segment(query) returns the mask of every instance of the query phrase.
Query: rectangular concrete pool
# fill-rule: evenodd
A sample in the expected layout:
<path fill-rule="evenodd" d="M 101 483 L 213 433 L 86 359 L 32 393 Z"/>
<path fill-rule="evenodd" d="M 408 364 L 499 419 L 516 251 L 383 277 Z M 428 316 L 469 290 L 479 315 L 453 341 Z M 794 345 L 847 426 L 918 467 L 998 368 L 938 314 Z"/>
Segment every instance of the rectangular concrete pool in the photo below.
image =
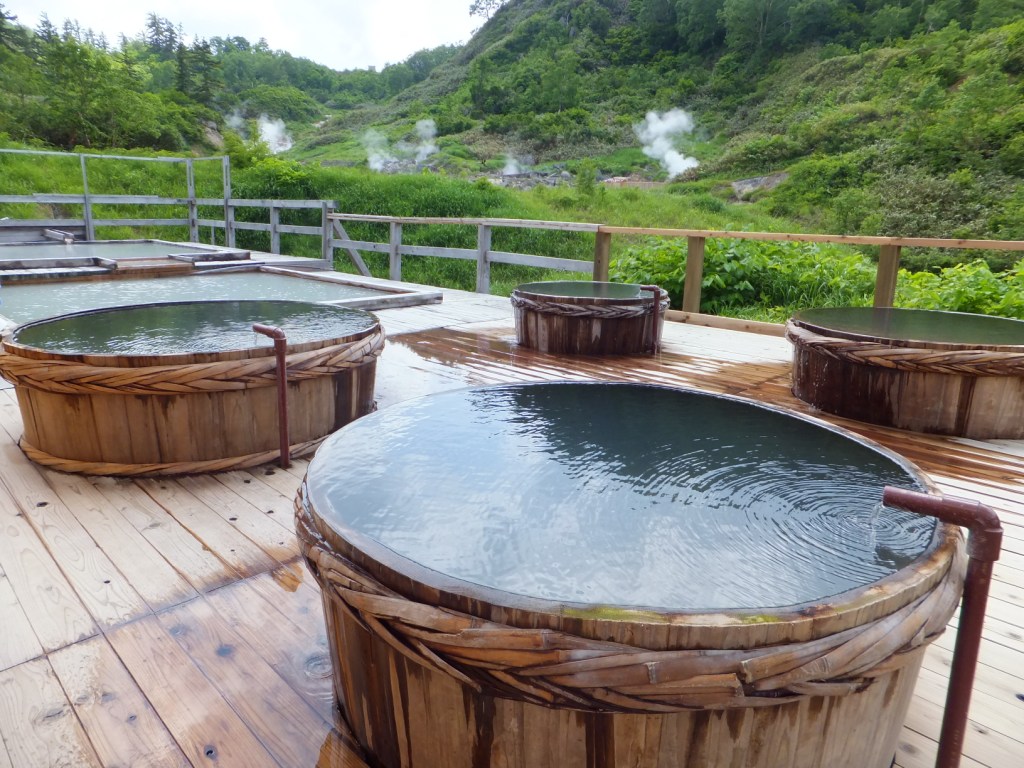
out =
<path fill-rule="evenodd" d="M 197 247 L 156 241 L 113 241 L 91 243 L 23 244 L 0 246 L 0 328 L 72 312 L 147 303 L 231 299 L 293 300 L 318 302 L 369 310 L 440 302 L 440 290 L 311 268 L 320 262 L 301 258 Z"/>

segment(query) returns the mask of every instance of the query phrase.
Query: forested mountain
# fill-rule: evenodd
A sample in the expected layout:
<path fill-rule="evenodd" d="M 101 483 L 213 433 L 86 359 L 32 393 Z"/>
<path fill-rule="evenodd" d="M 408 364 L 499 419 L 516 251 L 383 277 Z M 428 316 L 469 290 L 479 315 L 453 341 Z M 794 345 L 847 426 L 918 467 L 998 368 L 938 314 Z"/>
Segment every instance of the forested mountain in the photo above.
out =
<path fill-rule="evenodd" d="M 70 21 L 57 28 L 44 14 L 33 29 L 0 10 L 0 132 L 12 140 L 61 147 L 112 147 L 212 151 L 225 134 L 230 152 L 245 148 L 227 129 L 262 115 L 285 122 L 297 141 L 289 156 L 310 163 L 364 165 L 372 153 L 417 141 L 417 126 L 432 121 L 428 163 L 452 176 L 510 164 L 562 164 L 582 175 L 634 173 L 659 180 L 676 170 L 686 189 L 724 198 L 733 195 L 728 180 L 777 172 L 789 174 L 778 188 L 753 193 L 766 212 L 799 220 L 807 227 L 843 232 L 1024 238 L 1024 0 L 475 0 L 467 10 L 479 14 L 484 25 L 466 45 L 423 51 L 385 69 L 339 72 L 240 37 L 192 40 L 175 23 L 152 14 L 137 37 L 110 42 Z M 666 150 L 684 161 L 666 169 Z M 652 110 L 657 120 L 637 130 Z"/>

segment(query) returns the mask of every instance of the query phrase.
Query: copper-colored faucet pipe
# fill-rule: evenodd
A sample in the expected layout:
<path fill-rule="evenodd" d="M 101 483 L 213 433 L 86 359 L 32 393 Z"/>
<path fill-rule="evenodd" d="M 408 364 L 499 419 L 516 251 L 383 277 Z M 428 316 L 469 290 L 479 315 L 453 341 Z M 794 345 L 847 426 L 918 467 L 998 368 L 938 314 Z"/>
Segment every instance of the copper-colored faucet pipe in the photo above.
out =
<path fill-rule="evenodd" d="M 640 285 L 640 292 L 649 291 L 653 292 L 653 297 L 650 332 L 650 351 L 655 355 L 658 351 L 658 324 L 660 312 L 660 294 L 662 289 L 656 285 Z M 643 341 L 647 347 L 647 338 Z"/>
<path fill-rule="evenodd" d="M 887 486 L 883 494 L 884 504 L 919 514 L 935 517 L 944 522 L 968 528 L 967 550 L 969 559 L 966 574 L 957 633 L 935 768 L 959 768 L 968 719 L 968 714 L 994 562 L 999 558 L 1003 531 L 998 517 L 994 510 L 977 502 L 931 495 Z"/>
<path fill-rule="evenodd" d="M 280 464 L 282 468 L 288 468 L 290 461 L 290 444 L 287 399 L 287 341 L 285 332 L 281 329 L 273 326 L 256 323 L 251 326 L 254 332 L 273 338 L 277 365 L 278 408 L 280 441 Z"/>

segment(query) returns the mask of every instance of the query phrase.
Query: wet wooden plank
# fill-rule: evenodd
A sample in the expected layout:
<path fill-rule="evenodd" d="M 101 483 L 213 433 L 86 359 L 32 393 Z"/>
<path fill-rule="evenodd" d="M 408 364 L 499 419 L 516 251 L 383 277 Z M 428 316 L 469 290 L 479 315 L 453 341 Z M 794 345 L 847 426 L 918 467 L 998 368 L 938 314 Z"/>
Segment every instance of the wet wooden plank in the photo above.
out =
<path fill-rule="evenodd" d="M 18 508 L 43 542 L 83 603 L 100 626 L 110 627 L 146 614 L 150 611 L 144 600 L 85 529 L 75 515 L 46 483 L 35 467 L 15 446 L 6 443 L 0 446 L 0 456 L 8 468 L 0 478 Z"/>
<path fill-rule="evenodd" d="M 23 517 L 14 501 L 0 484 L 0 565 L 43 650 L 53 650 L 95 634 L 98 630 L 92 617 L 35 531 Z"/>
<path fill-rule="evenodd" d="M 216 688 L 197 667 L 168 630 L 153 615 L 108 633 L 110 643 L 188 760 L 195 766 L 215 765 L 219 768 L 280 768 L 278 764 Z"/>
<path fill-rule="evenodd" d="M 42 655 L 43 649 L 21 604 L 5 572 L 0 566 L 0 627 L 0 670 L 7 669 Z M 4 535 L 0 529 L 0 536 Z"/>
<path fill-rule="evenodd" d="M 154 710 L 105 638 L 97 637 L 64 648 L 50 656 L 50 662 L 93 747 L 104 765 L 143 765 L 154 768 L 188 768 L 189 764 Z"/>
<path fill-rule="evenodd" d="M 242 470 L 217 474 L 214 479 L 246 501 L 290 534 L 294 535 L 293 518 L 294 494 L 286 495 L 262 481 L 263 475 L 260 471 L 254 474 Z M 302 480 L 296 477 L 296 485 Z"/>
<path fill-rule="evenodd" d="M 300 766 L 313 764 L 316 760 L 320 745 L 330 729 L 311 707 L 255 652 L 217 615 L 212 605 L 204 600 L 197 600 L 159 615 L 160 623 L 174 638 L 191 659 L 270 753 L 284 766 Z"/>
<path fill-rule="evenodd" d="M 324 626 L 324 619 L 320 588 L 302 560 L 296 560 L 288 565 L 247 580 L 247 584 L 266 599 L 270 601 L 296 626 L 309 636 L 317 636 Z"/>
<path fill-rule="evenodd" d="M 19 768 L 94 768 L 98 768 L 101 764 L 56 677 L 46 659 L 37 659 L 7 670 L 0 672 L 0 733 L 11 763 Z"/>
<path fill-rule="evenodd" d="M 934 768 L 937 749 L 937 742 L 909 728 L 905 727 L 901 733 L 896 756 L 896 768 Z M 969 757 L 961 757 L 960 768 L 998 768 L 995 766 L 988 766 Z"/>
<path fill-rule="evenodd" d="M 137 485 L 196 538 L 243 577 L 271 569 L 278 563 L 231 523 L 224 519 L 213 509 L 172 480 L 166 479 L 135 480 Z"/>
<path fill-rule="evenodd" d="M 247 470 L 251 477 L 271 488 L 284 499 L 294 500 L 301 481 L 288 472 L 273 465 L 267 465 Z"/>
<path fill-rule="evenodd" d="M 196 591 L 160 554 L 140 532 L 127 521 L 89 481 L 83 477 L 46 470 L 42 473 L 49 485 L 112 562 L 154 611 L 183 602 L 196 596 Z"/>
<path fill-rule="evenodd" d="M 205 597 L 221 619 L 265 661 L 329 724 L 334 720 L 332 669 L 325 627 L 322 620 L 316 627 L 298 627 L 278 608 L 291 597 L 280 593 L 274 601 L 268 600 L 246 580 L 210 593 Z M 307 631 L 312 628 L 316 630 L 314 635 Z"/>
<path fill-rule="evenodd" d="M 94 478 L 92 482 L 111 508 L 123 516 L 153 547 L 160 555 L 198 591 L 213 589 L 239 578 L 239 573 L 163 508 L 131 480 L 108 478 Z"/>
<path fill-rule="evenodd" d="M 299 554 L 293 530 L 280 521 L 288 517 L 268 515 L 260 508 L 227 487 L 214 476 L 184 477 L 176 480 L 183 488 L 216 512 L 278 562 L 288 562 Z"/>

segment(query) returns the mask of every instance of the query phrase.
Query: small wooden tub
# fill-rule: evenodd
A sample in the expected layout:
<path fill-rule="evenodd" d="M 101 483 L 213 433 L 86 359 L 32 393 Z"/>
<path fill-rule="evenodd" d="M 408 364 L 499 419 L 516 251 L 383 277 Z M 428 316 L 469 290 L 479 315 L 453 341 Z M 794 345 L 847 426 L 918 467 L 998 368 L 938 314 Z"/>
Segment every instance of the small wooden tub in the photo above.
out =
<path fill-rule="evenodd" d="M 553 281 L 519 285 L 511 294 L 518 341 L 521 345 L 552 354 L 612 355 L 654 353 L 660 341 L 665 311 L 668 307 L 668 293 L 656 286 L 582 281 Z"/>
<path fill-rule="evenodd" d="M 988 439 L 1024 439 L 1024 321 L 971 314 L 909 309 L 856 307 L 812 309 L 796 313 L 787 326 L 787 337 L 794 345 L 793 392 L 797 397 L 826 412 L 862 421 L 916 431 Z"/>
<path fill-rule="evenodd" d="M 322 587 L 338 705 L 374 768 L 812 768 L 889 768 L 926 645 L 943 630 L 958 601 L 965 565 L 959 533 L 935 521 L 881 506 L 883 484 L 927 488 L 927 478 L 896 455 L 828 425 L 732 398 L 651 386 L 563 383 L 504 386 L 444 393 L 398 404 L 347 426 L 326 441 L 311 464 L 296 503 L 298 534 L 309 565 Z"/>
<path fill-rule="evenodd" d="M 169 474 L 227 470 L 265 463 L 280 456 L 276 359 L 270 340 L 251 331 L 254 322 L 280 327 L 287 333 L 288 399 L 292 456 L 312 451 L 329 432 L 372 410 L 376 360 L 383 346 L 384 334 L 376 317 L 364 311 L 319 304 L 284 301 L 226 301 L 153 304 L 76 313 L 20 326 L 2 344 L 0 375 L 14 384 L 25 427 L 21 447 L 32 460 L 66 471 L 105 475 Z"/>

